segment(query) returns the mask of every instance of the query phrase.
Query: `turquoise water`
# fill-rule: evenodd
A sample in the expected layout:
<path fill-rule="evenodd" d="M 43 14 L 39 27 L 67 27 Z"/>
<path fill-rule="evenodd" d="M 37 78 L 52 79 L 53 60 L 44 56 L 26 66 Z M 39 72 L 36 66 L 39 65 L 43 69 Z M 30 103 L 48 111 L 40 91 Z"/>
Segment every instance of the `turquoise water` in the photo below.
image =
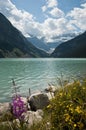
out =
<path fill-rule="evenodd" d="M 12 78 L 14 78 L 17 85 L 21 86 L 20 91 L 21 94 L 24 95 L 28 95 L 28 91 L 30 87 L 31 89 L 31 91 L 34 92 L 38 90 L 42 90 L 48 86 L 48 83 L 52 83 L 56 84 L 57 82 L 57 77 L 60 77 L 62 72 L 63 75 L 65 79 L 66 76 L 67 78 L 72 77 L 80 76 L 81 75 L 85 75 L 86 73 L 86 59 L 52 59 L 54 58 L 48 59 L 42 59 L 38 58 L 40 59 L 0 59 L 0 102 L 7 101 L 9 101 L 12 93 Z"/>

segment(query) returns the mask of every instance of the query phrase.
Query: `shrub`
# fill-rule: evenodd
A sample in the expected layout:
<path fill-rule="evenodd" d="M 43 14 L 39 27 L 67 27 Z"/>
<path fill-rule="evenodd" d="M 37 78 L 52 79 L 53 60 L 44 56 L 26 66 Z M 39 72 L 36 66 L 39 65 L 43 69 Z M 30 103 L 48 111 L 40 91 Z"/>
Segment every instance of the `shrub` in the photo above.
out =
<path fill-rule="evenodd" d="M 67 85 L 62 88 L 59 89 L 54 99 L 52 99 L 51 104 L 47 107 L 50 112 L 51 110 L 51 124 L 52 126 L 51 130 L 84 130 L 86 127 L 86 80 L 83 80 L 83 81 L 81 84 L 80 81 L 74 81 L 74 83 Z"/>

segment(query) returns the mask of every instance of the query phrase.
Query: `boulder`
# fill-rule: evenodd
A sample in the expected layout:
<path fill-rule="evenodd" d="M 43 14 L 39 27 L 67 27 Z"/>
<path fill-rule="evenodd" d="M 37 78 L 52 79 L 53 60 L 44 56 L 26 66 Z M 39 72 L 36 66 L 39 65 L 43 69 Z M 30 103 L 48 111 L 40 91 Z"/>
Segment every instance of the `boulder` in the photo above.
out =
<path fill-rule="evenodd" d="M 10 111 L 11 111 L 11 107 L 10 103 L 0 103 L 0 115 L 2 115 L 2 114 L 7 112 Z"/>
<path fill-rule="evenodd" d="M 29 127 L 30 127 L 34 124 L 36 124 L 40 122 L 42 120 L 43 112 L 42 110 L 37 110 L 36 112 L 32 111 L 28 111 L 23 115 L 25 116 L 24 121 L 28 126 Z"/>
<path fill-rule="evenodd" d="M 50 85 L 43 91 L 45 91 L 47 96 L 48 96 L 49 100 L 53 98 L 54 98 L 56 90 L 57 90 L 56 87 L 51 84 L 47 84 Z"/>
<path fill-rule="evenodd" d="M 48 96 L 49 100 L 55 97 L 53 92 L 49 92 L 45 94 Z"/>
<path fill-rule="evenodd" d="M 39 109 L 36 111 L 36 115 L 38 115 L 42 117 L 43 117 L 43 113 L 44 115 L 43 110 Z"/>
<path fill-rule="evenodd" d="M 42 109 L 48 105 L 49 105 L 49 100 L 48 96 L 44 93 L 36 93 L 38 94 L 34 94 L 30 96 L 29 100 L 30 106 L 32 111 L 36 111 L 38 109 Z"/>
<path fill-rule="evenodd" d="M 49 85 L 45 90 L 45 92 L 50 92 L 54 93 L 56 91 L 56 87 L 50 84 L 47 85 Z"/>

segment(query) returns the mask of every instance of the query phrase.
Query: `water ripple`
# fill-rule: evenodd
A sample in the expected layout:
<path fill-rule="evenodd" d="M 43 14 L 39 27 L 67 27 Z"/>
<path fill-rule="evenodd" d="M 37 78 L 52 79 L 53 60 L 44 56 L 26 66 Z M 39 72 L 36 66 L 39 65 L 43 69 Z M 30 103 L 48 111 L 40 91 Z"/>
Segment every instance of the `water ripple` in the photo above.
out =
<path fill-rule="evenodd" d="M 53 83 L 57 82 L 57 78 L 60 77 L 61 77 L 61 73 L 66 77 L 68 78 L 72 76 L 73 77 L 81 75 L 86 75 L 86 59 L 52 59 L 42 59 L 38 58 L 40 59 L 0 59 L 0 101 L 4 101 L 7 100 L 7 98 L 5 98 L 10 96 L 8 95 L 11 95 L 12 79 L 13 78 L 18 86 L 21 86 L 20 91 L 22 93 L 27 94 L 29 89 L 30 87 L 32 92 L 39 90 L 42 90 L 48 86 L 48 83 Z M 8 99 L 9 100 L 9 98 Z"/>

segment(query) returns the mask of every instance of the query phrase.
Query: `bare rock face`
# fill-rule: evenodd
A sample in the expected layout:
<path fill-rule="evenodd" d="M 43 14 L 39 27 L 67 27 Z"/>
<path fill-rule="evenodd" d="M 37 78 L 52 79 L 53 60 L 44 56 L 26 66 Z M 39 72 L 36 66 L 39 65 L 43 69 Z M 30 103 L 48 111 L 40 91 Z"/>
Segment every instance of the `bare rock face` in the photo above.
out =
<path fill-rule="evenodd" d="M 43 109 L 45 107 L 49 104 L 49 99 L 47 95 L 43 93 L 37 93 L 39 94 L 34 94 L 30 96 L 29 100 L 30 106 L 32 111 L 35 111 L 39 109 Z"/>

